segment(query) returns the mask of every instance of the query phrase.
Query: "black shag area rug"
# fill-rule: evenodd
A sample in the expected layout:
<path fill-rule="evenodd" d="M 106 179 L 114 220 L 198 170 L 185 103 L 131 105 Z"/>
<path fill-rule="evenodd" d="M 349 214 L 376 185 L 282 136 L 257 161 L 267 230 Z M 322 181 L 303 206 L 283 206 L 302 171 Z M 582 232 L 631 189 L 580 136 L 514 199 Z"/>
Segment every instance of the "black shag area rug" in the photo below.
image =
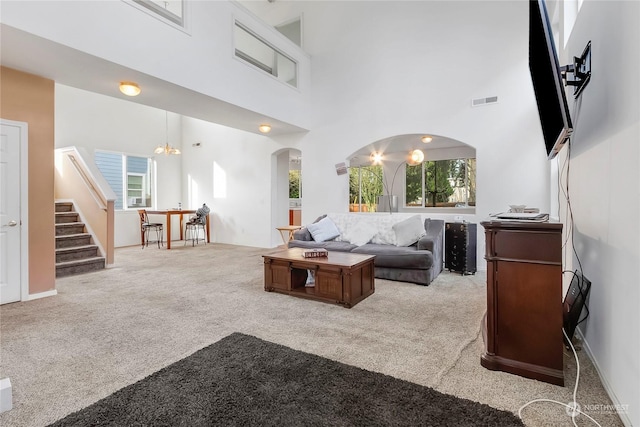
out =
<path fill-rule="evenodd" d="M 83 409 L 55 422 L 52 426 L 355 426 L 524 426 L 514 414 L 472 401 L 444 394 L 427 387 L 341 363 L 235 332 L 211 345 L 142 379 Z"/>

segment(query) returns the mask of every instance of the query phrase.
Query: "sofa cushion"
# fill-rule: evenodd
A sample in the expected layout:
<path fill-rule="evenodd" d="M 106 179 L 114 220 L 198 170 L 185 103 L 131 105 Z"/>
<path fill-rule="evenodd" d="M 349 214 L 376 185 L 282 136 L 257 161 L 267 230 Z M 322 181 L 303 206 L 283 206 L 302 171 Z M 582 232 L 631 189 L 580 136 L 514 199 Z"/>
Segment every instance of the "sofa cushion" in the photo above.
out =
<path fill-rule="evenodd" d="M 347 230 L 342 236 L 342 241 L 349 242 L 357 246 L 360 246 L 370 242 L 373 237 L 377 234 L 378 230 L 374 225 L 369 223 L 365 221 L 362 221 L 357 223 L 352 227 Z"/>
<path fill-rule="evenodd" d="M 310 241 L 292 240 L 288 242 L 288 248 L 303 248 L 305 249 L 322 248 L 332 251 L 349 252 L 358 246 L 352 244 L 348 242 L 340 241 L 332 241 L 320 242 Z"/>
<path fill-rule="evenodd" d="M 388 245 L 383 245 L 371 243 L 356 247 L 351 252 L 358 253 L 372 255 L 376 255 L 374 262 L 374 266 L 381 267 L 416 269 L 428 269 L 432 267 L 433 263 L 433 254 L 429 251 L 421 250 L 417 250 L 415 246 L 403 247 Z"/>
<path fill-rule="evenodd" d="M 425 234 L 425 228 L 421 219 L 420 215 L 415 215 L 407 219 L 394 224 L 392 227 L 395 233 L 396 241 L 396 246 L 410 246 L 417 242 L 419 238 Z"/>
<path fill-rule="evenodd" d="M 334 239 L 340 235 L 340 232 L 334 223 L 330 218 L 326 217 L 316 223 L 310 224 L 307 227 L 316 242 L 322 242 Z"/>

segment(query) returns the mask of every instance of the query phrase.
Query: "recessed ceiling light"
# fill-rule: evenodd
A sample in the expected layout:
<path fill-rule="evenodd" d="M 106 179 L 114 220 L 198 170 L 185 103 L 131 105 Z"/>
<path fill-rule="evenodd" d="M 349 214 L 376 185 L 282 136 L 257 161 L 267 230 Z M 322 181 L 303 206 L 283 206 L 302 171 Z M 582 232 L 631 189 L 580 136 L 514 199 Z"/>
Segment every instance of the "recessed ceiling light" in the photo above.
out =
<path fill-rule="evenodd" d="M 433 139 L 433 137 L 426 135 L 421 137 L 421 141 L 424 143 L 430 143 Z"/>
<path fill-rule="evenodd" d="M 138 84 L 134 82 L 122 81 L 124 82 L 120 82 L 119 88 L 122 93 L 128 96 L 136 96 L 140 94 L 141 90 Z"/>

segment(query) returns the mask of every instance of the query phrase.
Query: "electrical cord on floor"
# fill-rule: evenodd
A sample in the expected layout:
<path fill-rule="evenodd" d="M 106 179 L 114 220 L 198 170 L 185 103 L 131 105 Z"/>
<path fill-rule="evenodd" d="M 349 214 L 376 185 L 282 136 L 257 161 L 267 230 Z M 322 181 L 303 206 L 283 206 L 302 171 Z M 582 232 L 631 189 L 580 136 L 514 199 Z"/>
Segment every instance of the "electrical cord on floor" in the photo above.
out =
<path fill-rule="evenodd" d="M 540 402 L 548 402 L 558 404 L 565 407 L 567 411 L 571 416 L 574 427 L 578 427 L 575 420 L 577 414 L 582 414 L 599 427 L 602 427 L 595 419 L 580 410 L 579 404 L 577 402 L 577 391 L 579 383 L 580 371 L 580 365 L 576 351 L 571 341 L 563 328 L 563 333 L 571 348 L 576 361 L 576 369 L 577 369 L 575 386 L 573 392 L 573 401 L 569 403 L 565 403 L 550 399 L 534 399 L 521 406 L 518 412 L 518 416 L 522 421 L 522 410 L 533 403 Z"/>

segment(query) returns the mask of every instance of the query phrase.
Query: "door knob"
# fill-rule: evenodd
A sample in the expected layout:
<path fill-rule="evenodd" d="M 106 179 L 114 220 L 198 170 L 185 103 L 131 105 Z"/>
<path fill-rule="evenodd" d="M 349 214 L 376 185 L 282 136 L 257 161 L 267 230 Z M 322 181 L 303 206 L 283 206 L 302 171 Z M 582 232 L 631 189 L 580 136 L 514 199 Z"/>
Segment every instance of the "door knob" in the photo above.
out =
<path fill-rule="evenodd" d="M 17 225 L 17 222 L 15 220 L 11 220 L 7 225 L 11 227 L 13 227 Z"/>

